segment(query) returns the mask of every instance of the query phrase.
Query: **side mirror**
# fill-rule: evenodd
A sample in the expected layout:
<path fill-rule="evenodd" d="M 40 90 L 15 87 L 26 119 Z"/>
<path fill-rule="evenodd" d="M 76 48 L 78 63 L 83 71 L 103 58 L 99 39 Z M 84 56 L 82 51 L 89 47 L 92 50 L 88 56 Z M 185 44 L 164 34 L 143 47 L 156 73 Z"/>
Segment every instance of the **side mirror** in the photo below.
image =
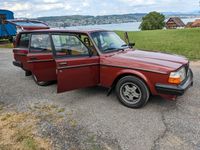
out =
<path fill-rule="evenodd" d="M 128 46 L 132 48 L 135 46 L 135 43 L 129 43 Z"/>

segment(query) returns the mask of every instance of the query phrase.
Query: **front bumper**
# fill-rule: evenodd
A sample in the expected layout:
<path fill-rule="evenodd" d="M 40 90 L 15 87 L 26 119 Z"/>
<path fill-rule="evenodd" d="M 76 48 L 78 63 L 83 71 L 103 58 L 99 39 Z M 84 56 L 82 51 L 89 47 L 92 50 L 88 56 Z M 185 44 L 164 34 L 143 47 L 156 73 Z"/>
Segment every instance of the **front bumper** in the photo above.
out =
<path fill-rule="evenodd" d="M 157 83 L 155 86 L 157 92 L 161 94 L 173 95 L 180 96 L 184 94 L 187 89 L 193 85 L 193 73 L 191 69 L 189 69 L 189 72 L 185 80 L 181 84 L 176 86 L 177 85 L 171 85 L 161 84 Z"/>
<path fill-rule="evenodd" d="M 18 61 L 13 61 L 13 65 L 18 67 L 22 68 L 22 63 Z"/>

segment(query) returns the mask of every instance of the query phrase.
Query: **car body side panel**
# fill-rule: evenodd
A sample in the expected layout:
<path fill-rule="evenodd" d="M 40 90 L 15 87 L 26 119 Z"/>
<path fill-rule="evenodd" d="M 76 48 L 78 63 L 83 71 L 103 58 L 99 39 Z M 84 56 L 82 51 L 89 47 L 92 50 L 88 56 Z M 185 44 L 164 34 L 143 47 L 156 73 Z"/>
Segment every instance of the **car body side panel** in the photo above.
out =
<path fill-rule="evenodd" d="M 56 59 L 57 71 L 57 79 L 58 85 L 57 89 L 58 93 L 59 93 L 76 89 L 89 87 L 98 85 L 99 81 L 99 73 L 100 75 L 99 68 L 99 56 L 95 56 L 91 57 L 87 56 L 86 57 L 70 58 L 64 58 Z"/>
<path fill-rule="evenodd" d="M 31 72 L 36 76 L 39 82 L 42 81 L 53 81 L 57 79 L 56 72 L 56 64 L 54 59 L 52 55 L 52 53 L 29 53 L 27 56 L 27 62 Z"/>
<path fill-rule="evenodd" d="M 14 48 L 13 51 L 13 53 L 15 61 L 17 61 L 21 63 L 22 63 L 22 69 L 27 70 L 28 72 L 29 68 L 28 63 L 27 64 L 27 59 L 28 49 L 18 48 Z"/>
<path fill-rule="evenodd" d="M 158 94 L 155 89 L 154 85 L 159 82 L 168 84 L 167 83 L 168 77 L 168 75 L 163 75 L 156 73 L 145 71 L 141 71 L 130 69 L 126 69 L 119 67 L 121 66 L 116 67 L 112 66 L 101 65 L 100 70 L 100 85 L 106 87 L 111 87 L 115 80 L 116 79 L 121 76 L 126 75 L 131 75 L 136 76 L 142 79 L 147 85 L 152 94 L 156 95 Z"/>

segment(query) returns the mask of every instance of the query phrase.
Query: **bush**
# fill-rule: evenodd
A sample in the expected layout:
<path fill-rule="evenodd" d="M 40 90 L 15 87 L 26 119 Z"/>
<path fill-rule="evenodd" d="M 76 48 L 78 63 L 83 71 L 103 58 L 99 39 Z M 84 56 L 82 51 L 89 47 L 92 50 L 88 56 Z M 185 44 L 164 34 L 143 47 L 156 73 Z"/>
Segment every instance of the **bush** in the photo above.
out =
<path fill-rule="evenodd" d="M 142 23 L 140 25 L 140 29 L 143 30 L 152 30 L 163 29 L 165 25 L 165 16 L 163 14 L 156 12 L 150 12 L 150 13 L 146 15 L 146 16 L 142 18 Z"/>

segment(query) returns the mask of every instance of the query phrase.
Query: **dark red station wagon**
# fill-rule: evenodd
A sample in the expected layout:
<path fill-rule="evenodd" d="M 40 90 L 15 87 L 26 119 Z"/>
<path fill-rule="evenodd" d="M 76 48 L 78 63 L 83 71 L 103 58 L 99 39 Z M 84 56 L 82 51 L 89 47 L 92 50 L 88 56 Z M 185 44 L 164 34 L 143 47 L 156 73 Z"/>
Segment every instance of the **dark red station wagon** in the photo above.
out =
<path fill-rule="evenodd" d="M 12 61 L 14 65 L 22 68 L 25 72 L 27 76 L 32 75 L 37 84 L 42 86 L 50 84 L 53 81 L 57 81 L 57 92 L 59 93 L 76 89 L 97 86 L 102 86 L 108 88 L 108 96 L 114 88 L 119 101 L 126 106 L 133 108 L 138 108 L 144 106 L 147 102 L 150 95 L 158 95 L 168 99 L 174 99 L 178 96 L 183 95 L 186 90 L 193 84 L 193 74 L 189 66 L 189 62 L 185 57 L 156 52 L 144 51 L 133 49 L 134 44 L 129 43 L 127 34 L 125 34 L 125 43 L 115 32 L 103 30 L 80 31 L 54 30 L 48 30 L 28 31 L 20 32 L 17 36 L 14 49 L 13 49 L 15 61 Z"/>

